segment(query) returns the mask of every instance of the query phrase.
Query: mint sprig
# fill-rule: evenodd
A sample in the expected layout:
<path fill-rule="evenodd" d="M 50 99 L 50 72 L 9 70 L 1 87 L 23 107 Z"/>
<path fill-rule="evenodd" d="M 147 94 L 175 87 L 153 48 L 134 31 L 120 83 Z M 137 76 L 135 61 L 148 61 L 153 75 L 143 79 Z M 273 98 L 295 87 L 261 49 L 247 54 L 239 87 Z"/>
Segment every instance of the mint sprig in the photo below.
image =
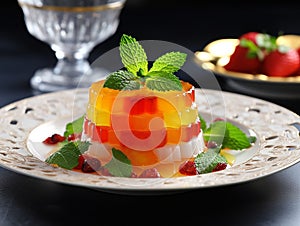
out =
<path fill-rule="evenodd" d="M 148 62 L 146 53 L 142 46 L 138 43 L 136 39 L 128 35 L 123 34 L 120 41 L 120 48 L 119 46 L 121 60 L 126 70 L 121 70 L 114 72 L 108 76 L 104 84 L 105 87 L 117 90 L 123 90 L 125 89 L 130 90 L 139 89 L 144 85 L 149 89 L 163 92 L 173 90 L 182 90 L 182 85 L 180 80 L 174 73 L 178 71 L 183 65 L 185 63 L 187 54 L 179 52 L 172 52 L 164 54 L 155 60 L 150 70 L 148 68 Z"/>
<path fill-rule="evenodd" d="M 215 142 L 223 148 L 228 148 L 234 150 L 240 150 L 248 148 L 256 141 L 256 137 L 252 136 L 248 136 L 237 126 L 230 122 L 226 121 L 217 121 L 210 123 L 208 127 L 207 124 L 204 118 L 199 113 L 199 117 L 201 121 L 201 128 L 203 132 L 203 137 L 206 142 L 210 141 L 214 141 Z M 204 122 L 205 126 L 202 126 Z"/>
<path fill-rule="evenodd" d="M 76 134 L 80 134 L 82 131 L 83 127 L 84 115 L 80 117 L 75 119 L 71 122 L 67 123 L 66 126 L 64 133 L 64 137 L 68 137 L 69 135 Z"/>
<path fill-rule="evenodd" d="M 124 34 L 121 38 L 120 43 L 120 48 L 119 46 L 120 51 L 120 55 L 122 60 L 122 62 L 129 72 L 133 73 L 136 76 L 137 72 L 141 72 L 141 74 L 147 74 L 148 70 L 148 63 L 146 54 L 143 48 L 136 40 L 136 39 L 128 35 Z"/>
<path fill-rule="evenodd" d="M 182 86 L 180 80 L 172 74 L 168 72 L 160 71 L 153 71 L 148 74 L 149 78 L 147 78 L 145 83 L 148 88 L 153 90 L 162 91 L 178 90 L 178 91 L 182 90 Z"/>
<path fill-rule="evenodd" d="M 194 160 L 196 168 L 198 174 L 208 173 L 213 171 L 217 165 L 217 164 L 222 163 L 226 163 L 227 165 L 227 159 L 220 154 L 220 149 L 209 149 L 205 152 L 199 153 L 195 158 Z"/>
<path fill-rule="evenodd" d="M 161 71 L 169 73 L 171 73 L 171 74 L 176 72 L 182 67 L 186 60 L 186 54 L 183 54 L 179 52 L 171 52 L 163 55 L 155 60 L 151 69 L 150 68 L 150 72 L 157 71 Z"/>
<path fill-rule="evenodd" d="M 228 122 L 224 121 L 216 121 L 211 124 L 209 128 L 205 131 L 204 135 L 204 139 L 207 141 L 209 140 L 214 141 L 219 144 L 222 144 L 222 148 L 228 148 L 236 150 L 240 150 L 242 149 L 249 148 L 251 144 L 250 143 L 248 138 L 244 132 L 236 126 Z"/>
<path fill-rule="evenodd" d="M 61 147 L 60 149 L 48 157 L 45 161 L 47 163 L 56 165 L 63 168 L 71 170 L 72 169 L 78 165 L 78 163 L 79 155 L 87 151 L 90 144 L 89 142 L 75 141 L 74 142 L 70 142 Z"/>
<path fill-rule="evenodd" d="M 133 90 L 140 89 L 141 84 L 140 83 L 137 76 L 132 73 L 128 71 L 123 70 L 119 70 L 110 74 L 107 78 L 105 84 L 104 82 L 104 87 L 110 88 L 113 87 L 118 90 Z"/>
<path fill-rule="evenodd" d="M 132 173 L 132 166 L 130 161 L 124 153 L 119 150 L 115 148 L 112 148 L 112 153 L 113 157 L 112 158 L 104 167 L 105 168 L 108 170 L 111 175 L 121 177 L 130 177 Z"/>

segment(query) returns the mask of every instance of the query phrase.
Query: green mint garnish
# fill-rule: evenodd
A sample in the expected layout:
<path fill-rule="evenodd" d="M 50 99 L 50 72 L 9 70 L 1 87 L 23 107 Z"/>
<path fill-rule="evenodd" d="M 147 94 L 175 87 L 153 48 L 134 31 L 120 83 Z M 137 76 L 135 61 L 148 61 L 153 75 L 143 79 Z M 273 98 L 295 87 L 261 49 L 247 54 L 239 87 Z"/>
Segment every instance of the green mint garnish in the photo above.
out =
<path fill-rule="evenodd" d="M 204 132 L 203 136 L 205 141 L 212 141 L 216 142 L 219 145 L 223 144 L 223 147 L 225 142 L 225 137 L 229 136 L 228 135 L 228 132 L 226 128 L 226 123 L 219 123 L 222 121 L 218 121 L 210 124 L 209 126 Z"/>
<path fill-rule="evenodd" d="M 64 137 L 68 137 L 70 135 L 75 133 L 76 134 L 80 134 L 82 132 L 83 126 L 84 116 L 82 116 L 76 119 L 71 122 L 67 123 L 66 126 L 64 134 Z"/>
<path fill-rule="evenodd" d="M 254 136 L 249 136 L 248 139 L 249 143 L 255 143 L 257 138 Z"/>
<path fill-rule="evenodd" d="M 135 76 L 139 70 L 142 74 L 146 74 L 148 71 L 148 63 L 146 54 L 143 48 L 136 40 L 136 39 L 130 36 L 124 34 L 121 38 L 120 43 L 120 48 L 119 46 L 120 51 L 120 55 L 122 60 L 122 62 L 129 72 L 133 73 Z"/>
<path fill-rule="evenodd" d="M 202 131 L 206 131 L 207 127 L 207 124 L 205 120 L 200 113 L 199 115 L 198 113 L 198 116 L 200 120 L 201 129 Z"/>
<path fill-rule="evenodd" d="M 163 55 L 154 61 L 152 68 L 151 67 L 150 72 L 155 71 L 163 71 L 171 74 L 176 72 L 182 67 L 186 60 L 187 55 L 185 53 L 177 52 L 171 52 Z"/>
<path fill-rule="evenodd" d="M 205 141 L 214 141 L 223 148 L 229 148 L 235 150 L 241 150 L 247 148 L 249 148 L 255 141 L 256 143 L 256 138 L 255 136 L 251 136 L 247 137 L 247 136 L 240 128 L 229 122 L 223 121 L 216 121 L 211 123 L 208 128 L 206 121 L 199 112 L 199 117 L 201 125 L 201 128 L 203 132 L 203 136 Z"/>
<path fill-rule="evenodd" d="M 214 141 L 219 144 L 222 144 L 222 148 L 229 148 L 235 150 L 241 150 L 247 148 L 249 148 L 251 144 L 249 141 L 249 139 L 246 135 L 241 129 L 229 122 L 223 121 L 217 121 L 212 123 L 211 123 L 204 133 L 204 140 L 207 141 Z"/>
<path fill-rule="evenodd" d="M 145 83 L 148 88 L 153 90 L 162 91 L 178 90 L 178 91 L 182 90 L 182 85 L 180 81 L 177 77 L 172 74 L 168 72 L 160 71 L 153 71 L 148 74 L 149 78 L 147 78 Z"/>
<path fill-rule="evenodd" d="M 90 144 L 89 142 L 75 141 L 74 142 L 70 142 L 61 147 L 58 151 L 55 152 L 44 161 L 50 164 L 55 164 L 59 166 L 60 167 L 71 170 L 72 169 L 78 165 L 78 161 L 79 155 L 87 151 Z"/>
<path fill-rule="evenodd" d="M 179 79 L 174 73 L 178 71 L 183 65 L 186 59 L 187 54 L 178 52 L 171 52 L 163 55 L 155 60 L 152 67 L 149 72 L 148 65 L 147 56 L 143 48 L 136 40 L 136 39 L 128 35 L 123 34 L 120 43 L 120 55 L 122 62 L 126 69 L 127 70 L 121 70 L 114 72 L 108 76 L 104 84 L 105 87 L 117 90 L 134 90 L 139 89 L 144 85 L 149 89 L 163 92 L 173 90 L 182 90 L 182 85 Z"/>
<path fill-rule="evenodd" d="M 110 74 L 107 78 L 105 84 L 104 82 L 104 87 L 110 88 L 113 87 L 114 89 L 121 90 L 133 90 L 140 89 L 141 84 L 140 83 L 137 76 L 128 71 L 123 70 L 119 70 Z"/>
<path fill-rule="evenodd" d="M 124 153 L 117 149 L 113 148 L 112 147 L 112 152 L 113 156 L 110 162 L 109 162 L 104 166 L 113 176 L 122 177 L 130 177 L 132 173 L 132 166 L 130 161 Z"/>
<path fill-rule="evenodd" d="M 219 149 L 209 149 L 205 152 L 199 153 L 195 158 L 194 162 L 195 162 L 196 169 L 199 174 L 208 173 L 213 171 L 219 162 L 220 163 L 227 163 L 226 158 L 220 155 L 219 151 L 221 150 Z"/>

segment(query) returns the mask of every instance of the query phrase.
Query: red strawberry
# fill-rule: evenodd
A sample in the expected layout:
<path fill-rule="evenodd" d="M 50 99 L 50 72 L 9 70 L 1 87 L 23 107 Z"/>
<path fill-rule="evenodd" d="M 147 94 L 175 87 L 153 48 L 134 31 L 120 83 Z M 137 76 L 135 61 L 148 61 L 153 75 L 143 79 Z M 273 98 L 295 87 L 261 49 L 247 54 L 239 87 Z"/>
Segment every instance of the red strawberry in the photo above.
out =
<path fill-rule="evenodd" d="M 261 62 L 257 56 L 249 54 L 249 49 L 240 45 L 236 46 L 234 53 L 230 56 L 229 62 L 224 66 L 225 70 L 244 73 L 248 73 L 255 74 L 259 72 L 260 68 Z"/>
<path fill-rule="evenodd" d="M 268 54 L 265 58 L 263 62 L 262 69 L 262 73 L 266 74 L 267 76 L 280 77 L 286 77 L 291 75 L 295 73 L 299 68 L 300 62 L 300 58 L 298 53 L 297 50 L 288 48 L 284 46 L 280 46 L 275 50 Z"/>
<path fill-rule="evenodd" d="M 251 41 L 257 45 L 257 35 L 261 34 L 258 32 L 249 32 L 247 33 L 242 34 L 239 38 L 239 40 L 243 39 L 243 38 Z"/>
<path fill-rule="evenodd" d="M 260 55 L 261 51 L 257 45 L 257 36 L 261 33 L 255 32 L 247 32 L 249 33 L 245 33 L 239 37 L 240 42 L 238 46 L 237 45 L 234 51 L 234 52 L 230 57 L 229 63 L 224 66 L 226 70 L 244 73 L 248 73 L 255 74 L 259 72 L 261 64 Z"/>
<path fill-rule="evenodd" d="M 299 66 L 297 70 L 294 74 L 294 75 L 299 76 L 300 74 L 300 63 Z M 299 57 L 300 57 L 300 48 L 296 49 L 298 53 Z"/>
<path fill-rule="evenodd" d="M 254 74 L 260 73 L 262 61 L 267 53 L 275 49 L 276 49 L 276 37 L 270 35 L 257 32 L 249 32 L 244 34 L 239 37 L 240 42 L 238 46 L 236 46 L 234 53 L 230 57 L 228 64 L 224 66 L 225 69 L 231 71 Z"/>

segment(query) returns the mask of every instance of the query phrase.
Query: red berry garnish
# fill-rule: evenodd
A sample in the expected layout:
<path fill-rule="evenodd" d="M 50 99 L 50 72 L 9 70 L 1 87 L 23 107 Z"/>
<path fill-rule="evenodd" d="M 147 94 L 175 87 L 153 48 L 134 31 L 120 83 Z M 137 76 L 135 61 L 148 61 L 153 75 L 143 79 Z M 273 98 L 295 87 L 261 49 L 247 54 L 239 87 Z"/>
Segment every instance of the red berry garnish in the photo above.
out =
<path fill-rule="evenodd" d="M 211 171 L 214 172 L 226 169 L 227 165 L 227 163 L 218 163 L 214 169 Z"/>
<path fill-rule="evenodd" d="M 159 178 L 161 177 L 159 171 L 155 168 L 151 168 L 144 170 L 139 176 L 139 178 Z"/>
<path fill-rule="evenodd" d="M 45 144 L 51 145 L 56 144 L 65 140 L 66 139 L 65 137 L 58 134 L 54 134 L 51 136 L 46 138 L 43 142 Z"/>
<path fill-rule="evenodd" d="M 78 160 L 78 165 L 74 168 L 77 169 L 81 169 L 83 172 L 88 173 L 94 172 L 100 169 L 101 167 L 101 163 L 98 159 L 93 157 L 86 154 L 80 154 Z"/>
<path fill-rule="evenodd" d="M 209 148 L 217 148 L 218 146 L 218 144 L 214 141 L 208 141 L 206 145 L 208 149 Z"/>
<path fill-rule="evenodd" d="M 214 122 L 221 121 L 226 121 L 222 118 L 218 117 L 213 120 Z"/>
<path fill-rule="evenodd" d="M 78 165 L 74 168 L 76 169 L 80 169 L 81 171 L 82 167 L 82 166 L 85 160 L 84 155 L 80 155 L 78 159 Z"/>
<path fill-rule="evenodd" d="M 180 165 L 179 170 L 179 171 L 181 174 L 190 176 L 192 175 L 196 175 L 197 173 L 196 167 L 194 161 L 190 160 L 188 160 L 186 161 Z"/>
<path fill-rule="evenodd" d="M 106 176 L 112 176 L 112 175 L 107 168 L 103 167 L 101 167 L 99 171 L 101 174 L 101 175 Z"/>
<path fill-rule="evenodd" d="M 132 172 L 130 177 L 133 178 L 137 178 L 138 176 L 136 173 Z"/>
<path fill-rule="evenodd" d="M 85 160 L 82 166 L 82 171 L 86 173 L 94 172 L 100 169 L 101 165 L 101 163 L 98 159 L 94 158 L 90 157 L 92 158 L 89 158 L 85 159 Z"/>

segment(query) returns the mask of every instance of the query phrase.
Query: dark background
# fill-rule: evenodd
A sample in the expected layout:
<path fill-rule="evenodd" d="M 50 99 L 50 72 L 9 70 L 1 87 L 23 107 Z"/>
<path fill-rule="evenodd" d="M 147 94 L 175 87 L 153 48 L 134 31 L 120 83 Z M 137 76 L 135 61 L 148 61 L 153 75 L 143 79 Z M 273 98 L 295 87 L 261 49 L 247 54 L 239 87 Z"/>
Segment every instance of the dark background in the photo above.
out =
<path fill-rule="evenodd" d="M 111 37 L 94 48 L 90 55 L 89 59 L 91 62 L 105 52 L 117 46 L 120 38 L 123 33 L 131 35 L 140 40 L 161 40 L 175 43 L 180 45 L 193 51 L 201 50 L 205 45 L 214 40 L 221 38 L 235 38 L 246 32 L 253 31 L 265 32 L 273 35 L 282 34 L 300 34 L 300 23 L 299 19 L 300 11 L 299 3 L 294 3 L 290 0 L 279 3 L 267 3 L 260 1 L 223 1 L 221 2 L 208 0 L 200 1 L 194 1 L 188 0 L 182 1 L 160 0 L 128 0 L 125 5 L 120 17 L 120 23 L 117 32 Z M 0 106 L 25 97 L 36 94 L 29 86 L 29 79 L 37 69 L 45 67 L 51 67 L 55 65 L 56 61 L 54 53 L 51 49 L 48 44 L 42 42 L 29 34 L 25 26 L 23 15 L 21 9 L 16 1 L 11 0 L 3 2 L 0 18 L 1 29 L 0 38 L 0 74 L 1 78 L 13 76 L 15 80 L 8 80 L 0 84 Z M 8 94 L 10 89 L 15 89 L 14 96 Z M 279 104 L 284 104 L 284 101 L 278 101 Z"/>
<path fill-rule="evenodd" d="M 298 226 L 300 221 L 300 189 L 299 174 L 300 166 L 296 165 L 274 175 L 247 183 L 217 188 L 199 190 L 159 196 L 132 196 L 113 194 L 64 185 L 40 180 L 22 175 L 0 168 L 0 226 L 31 225 L 161 225 L 219 225 Z M 186 0 L 182 1 L 159 0 L 128 0 L 121 14 L 118 30 L 112 37 L 97 46 L 92 52 L 90 56 L 91 61 L 111 48 L 118 46 L 119 38 L 124 33 L 129 34 L 140 40 L 162 40 L 176 43 L 193 51 L 201 50 L 206 44 L 216 39 L 227 37 L 235 38 L 243 33 L 251 31 L 260 31 L 275 35 L 282 33 L 300 34 L 300 9 L 299 4 L 289 0 L 276 3 L 267 3 L 260 1 L 224 1 L 220 2 L 211 0 L 197 1 Z M 1 3 L 0 24 L 0 107 L 17 100 L 37 94 L 30 88 L 29 81 L 35 70 L 44 67 L 52 66 L 57 62 L 54 53 L 48 45 L 31 36 L 26 29 L 22 12 L 16 1 L 8 0 Z M 292 102 L 273 100 L 299 113 L 299 102 Z"/>

